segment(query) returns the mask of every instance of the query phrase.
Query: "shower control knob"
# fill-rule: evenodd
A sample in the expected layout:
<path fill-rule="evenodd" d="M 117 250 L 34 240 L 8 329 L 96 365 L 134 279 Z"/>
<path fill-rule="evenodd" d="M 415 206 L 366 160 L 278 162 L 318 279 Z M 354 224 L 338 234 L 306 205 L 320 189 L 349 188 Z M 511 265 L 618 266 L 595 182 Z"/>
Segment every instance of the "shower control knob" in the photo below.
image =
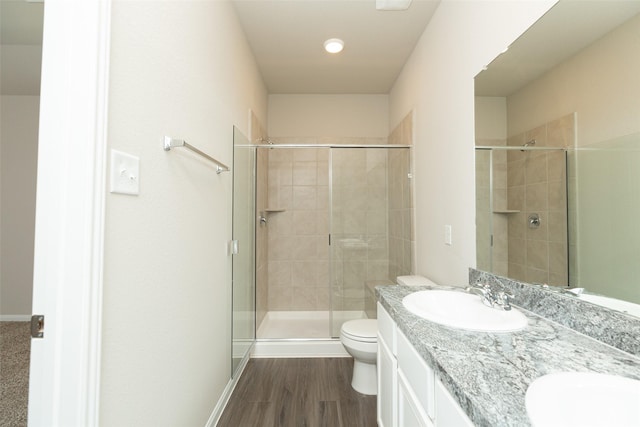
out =
<path fill-rule="evenodd" d="M 538 228 L 541 224 L 541 220 L 539 214 L 535 213 L 528 215 L 528 226 L 533 229 Z"/>

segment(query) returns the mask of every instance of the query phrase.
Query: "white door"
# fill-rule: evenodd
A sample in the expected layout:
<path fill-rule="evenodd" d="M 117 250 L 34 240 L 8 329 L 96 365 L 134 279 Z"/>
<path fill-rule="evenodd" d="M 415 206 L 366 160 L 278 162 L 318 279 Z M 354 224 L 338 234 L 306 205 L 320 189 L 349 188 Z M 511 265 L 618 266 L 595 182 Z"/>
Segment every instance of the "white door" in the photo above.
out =
<path fill-rule="evenodd" d="M 45 316 L 44 338 L 32 339 L 29 393 L 29 426 L 93 426 L 98 424 L 103 243 L 108 76 L 110 0 L 47 0 L 45 5 L 37 186 L 34 266 L 33 313 Z"/>

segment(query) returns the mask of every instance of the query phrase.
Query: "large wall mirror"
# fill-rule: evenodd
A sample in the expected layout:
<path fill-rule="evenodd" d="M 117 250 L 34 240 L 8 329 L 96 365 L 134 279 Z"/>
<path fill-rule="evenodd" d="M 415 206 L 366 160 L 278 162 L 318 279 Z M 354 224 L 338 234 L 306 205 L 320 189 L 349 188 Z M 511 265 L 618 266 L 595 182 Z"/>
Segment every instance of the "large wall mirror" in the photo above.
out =
<path fill-rule="evenodd" d="M 477 268 L 526 282 L 585 288 L 588 292 L 640 304 L 640 1 L 587 1 L 561 0 L 476 77 L 476 184 Z"/>

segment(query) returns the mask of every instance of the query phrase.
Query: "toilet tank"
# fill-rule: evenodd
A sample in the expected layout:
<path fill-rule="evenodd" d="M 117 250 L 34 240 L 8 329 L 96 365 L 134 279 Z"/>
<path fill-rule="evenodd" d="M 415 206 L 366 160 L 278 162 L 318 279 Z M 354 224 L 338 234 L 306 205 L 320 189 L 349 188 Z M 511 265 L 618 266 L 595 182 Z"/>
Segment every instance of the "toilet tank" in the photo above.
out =
<path fill-rule="evenodd" d="M 409 275 L 405 276 L 399 276 L 396 278 L 398 285 L 413 286 L 437 285 L 436 283 L 427 278 L 423 276 L 415 275 Z"/>
<path fill-rule="evenodd" d="M 376 305 L 377 299 L 375 293 L 375 287 L 385 285 L 396 285 L 390 280 L 371 280 L 365 282 L 365 310 L 366 318 L 371 319 L 377 318 L 377 309 Z"/>

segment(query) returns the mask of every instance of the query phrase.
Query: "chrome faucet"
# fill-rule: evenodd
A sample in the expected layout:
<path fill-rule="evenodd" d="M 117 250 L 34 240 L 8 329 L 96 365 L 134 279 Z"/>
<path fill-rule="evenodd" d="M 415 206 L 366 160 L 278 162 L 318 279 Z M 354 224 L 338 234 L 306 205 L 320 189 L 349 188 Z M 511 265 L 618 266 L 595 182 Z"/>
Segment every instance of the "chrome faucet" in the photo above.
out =
<path fill-rule="evenodd" d="M 488 284 L 474 284 L 466 288 L 467 292 L 480 295 L 482 302 L 489 307 L 490 307 L 507 311 L 511 310 L 511 301 L 514 297 L 514 295 L 503 288 L 499 289 L 495 288 Z"/>

